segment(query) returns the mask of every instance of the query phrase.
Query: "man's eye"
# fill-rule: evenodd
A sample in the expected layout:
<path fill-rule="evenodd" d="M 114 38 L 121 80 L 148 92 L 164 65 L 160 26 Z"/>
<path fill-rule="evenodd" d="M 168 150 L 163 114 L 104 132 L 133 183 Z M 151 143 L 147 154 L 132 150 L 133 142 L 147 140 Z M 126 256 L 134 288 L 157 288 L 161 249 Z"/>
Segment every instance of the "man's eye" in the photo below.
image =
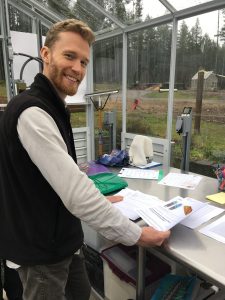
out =
<path fill-rule="evenodd" d="M 65 54 L 65 57 L 68 59 L 73 59 L 75 57 L 71 54 Z"/>
<path fill-rule="evenodd" d="M 82 66 L 87 67 L 87 62 L 85 61 L 81 61 Z"/>

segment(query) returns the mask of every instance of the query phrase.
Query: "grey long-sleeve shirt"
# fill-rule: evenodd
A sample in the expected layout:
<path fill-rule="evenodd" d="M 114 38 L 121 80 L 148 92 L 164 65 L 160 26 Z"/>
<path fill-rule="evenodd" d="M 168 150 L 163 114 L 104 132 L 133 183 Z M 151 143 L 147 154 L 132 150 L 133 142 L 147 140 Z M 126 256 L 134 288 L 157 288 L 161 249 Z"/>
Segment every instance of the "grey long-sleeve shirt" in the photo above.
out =
<path fill-rule="evenodd" d="M 105 198 L 98 190 L 92 182 L 78 167 L 74 162 L 71 156 L 67 152 L 67 148 L 59 131 L 57 126 L 52 117 L 43 110 L 37 107 L 31 107 L 22 112 L 19 118 L 17 128 L 20 140 L 23 146 L 28 153 L 33 162 L 61 199 L 67 209 L 74 215 L 84 221 L 90 226 L 107 238 L 126 245 L 132 245 L 136 243 L 140 237 L 141 233 L 141 228 L 126 217 Z"/>

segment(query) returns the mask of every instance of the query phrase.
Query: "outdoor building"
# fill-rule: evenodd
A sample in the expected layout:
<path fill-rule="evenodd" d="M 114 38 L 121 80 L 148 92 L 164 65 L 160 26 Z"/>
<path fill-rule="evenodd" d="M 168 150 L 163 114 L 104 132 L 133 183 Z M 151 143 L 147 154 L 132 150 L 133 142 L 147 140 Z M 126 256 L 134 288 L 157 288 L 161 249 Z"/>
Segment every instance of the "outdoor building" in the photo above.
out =
<path fill-rule="evenodd" d="M 204 71 L 204 91 L 216 91 L 218 88 L 218 76 L 212 71 Z M 197 89 L 198 77 L 198 72 L 192 77 L 191 84 L 191 88 L 192 90 L 196 90 Z"/>

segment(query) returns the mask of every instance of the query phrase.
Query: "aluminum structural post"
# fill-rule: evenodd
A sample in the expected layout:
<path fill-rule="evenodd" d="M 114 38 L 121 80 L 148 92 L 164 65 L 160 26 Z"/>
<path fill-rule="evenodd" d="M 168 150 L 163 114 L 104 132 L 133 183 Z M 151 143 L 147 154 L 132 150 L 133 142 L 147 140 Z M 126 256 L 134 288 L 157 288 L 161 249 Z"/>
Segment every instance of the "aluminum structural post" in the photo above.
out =
<path fill-rule="evenodd" d="M 4 36 L 3 41 L 3 55 L 5 74 L 6 86 L 8 102 L 15 94 L 15 89 L 13 71 L 13 52 L 11 40 L 9 22 L 8 2 L 9 1 L 5 0 L 3 1 L 2 12 L 2 16 L 3 36 Z"/>
<path fill-rule="evenodd" d="M 176 55 L 177 32 L 177 23 L 178 23 L 176 18 L 174 18 L 173 23 L 172 37 L 171 50 L 170 70 L 169 88 L 168 103 L 167 123 L 167 139 L 168 143 L 167 162 L 167 166 L 170 166 L 171 154 L 171 150 L 172 132 L 173 112 L 173 107 L 174 89 L 175 75 Z"/>
<path fill-rule="evenodd" d="M 122 69 L 122 133 L 125 133 L 126 131 L 126 101 L 127 101 L 126 97 L 127 93 L 127 35 L 125 32 L 123 35 L 123 46 Z M 124 138 L 121 142 L 121 149 L 125 149 L 125 143 Z"/>

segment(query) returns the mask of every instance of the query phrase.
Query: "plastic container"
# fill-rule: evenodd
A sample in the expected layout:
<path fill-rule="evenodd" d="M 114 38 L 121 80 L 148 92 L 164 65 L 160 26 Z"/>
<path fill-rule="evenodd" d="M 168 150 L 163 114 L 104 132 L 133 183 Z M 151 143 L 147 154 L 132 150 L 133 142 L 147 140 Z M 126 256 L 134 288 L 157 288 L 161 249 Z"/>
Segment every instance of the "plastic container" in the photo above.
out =
<path fill-rule="evenodd" d="M 104 289 L 105 299 L 110 300 L 119 300 L 136 299 L 136 283 L 137 265 L 136 261 L 138 248 L 136 246 L 128 247 L 120 245 L 117 245 L 102 251 L 101 256 L 103 259 Z M 149 300 L 151 295 L 153 294 L 158 285 L 158 280 L 171 271 L 170 266 L 152 254 L 147 252 L 146 256 L 145 285 L 145 299 Z"/>

